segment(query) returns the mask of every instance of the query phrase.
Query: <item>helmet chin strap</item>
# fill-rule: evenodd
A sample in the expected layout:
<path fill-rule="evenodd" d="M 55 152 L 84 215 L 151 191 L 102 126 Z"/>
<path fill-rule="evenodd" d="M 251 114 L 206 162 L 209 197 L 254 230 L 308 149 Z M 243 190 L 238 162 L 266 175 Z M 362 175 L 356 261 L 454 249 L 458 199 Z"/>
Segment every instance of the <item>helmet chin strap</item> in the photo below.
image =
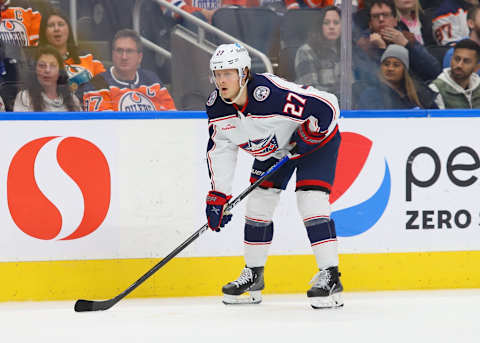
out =
<path fill-rule="evenodd" d="M 246 79 L 244 85 L 240 87 L 240 88 L 237 94 L 233 100 L 232 101 L 228 101 L 222 97 L 221 92 L 219 92 L 219 94 L 221 98 L 224 102 L 228 104 L 232 104 L 236 102 L 240 97 L 244 88 L 245 88 L 248 82 L 248 79 Z"/>

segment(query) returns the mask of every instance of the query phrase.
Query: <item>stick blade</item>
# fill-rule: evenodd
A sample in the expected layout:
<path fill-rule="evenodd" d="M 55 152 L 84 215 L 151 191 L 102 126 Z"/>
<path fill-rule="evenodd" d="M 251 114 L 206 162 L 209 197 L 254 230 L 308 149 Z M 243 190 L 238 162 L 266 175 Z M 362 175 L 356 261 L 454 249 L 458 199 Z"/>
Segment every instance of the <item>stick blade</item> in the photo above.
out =
<path fill-rule="evenodd" d="M 74 306 L 75 313 L 76 312 L 84 312 L 93 311 L 93 301 L 80 299 L 81 300 L 77 300 Z"/>
<path fill-rule="evenodd" d="M 80 312 L 101 311 L 106 310 L 113 306 L 115 302 L 110 300 L 104 301 L 97 301 L 85 300 L 81 299 L 76 301 L 74 308 L 75 312 Z"/>

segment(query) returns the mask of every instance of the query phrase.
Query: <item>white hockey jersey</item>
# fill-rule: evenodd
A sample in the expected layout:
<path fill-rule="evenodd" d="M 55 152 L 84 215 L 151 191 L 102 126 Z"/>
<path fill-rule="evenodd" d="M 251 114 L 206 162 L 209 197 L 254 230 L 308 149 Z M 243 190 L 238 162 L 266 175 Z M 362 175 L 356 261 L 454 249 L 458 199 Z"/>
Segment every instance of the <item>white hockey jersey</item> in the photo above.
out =
<path fill-rule="evenodd" d="M 217 89 L 211 93 L 205 105 L 209 120 L 209 140 L 207 148 L 207 159 L 212 189 L 227 194 L 231 194 L 231 186 L 235 170 L 238 150 L 242 149 L 257 159 L 262 160 L 277 156 L 280 151 L 288 147 L 292 135 L 299 125 L 307 121 L 311 131 L 324 134 L 324 139 L 337 132 L 337 123 L 340 113 L 336 95 L 318 90 L 310 86 L 301 86 L 283 79 L 274 75 L 266 74 L 256 74 L 247 86 L 248 100 L 242 109 L 234 105 L 226 104 L 220 97 Z"/>

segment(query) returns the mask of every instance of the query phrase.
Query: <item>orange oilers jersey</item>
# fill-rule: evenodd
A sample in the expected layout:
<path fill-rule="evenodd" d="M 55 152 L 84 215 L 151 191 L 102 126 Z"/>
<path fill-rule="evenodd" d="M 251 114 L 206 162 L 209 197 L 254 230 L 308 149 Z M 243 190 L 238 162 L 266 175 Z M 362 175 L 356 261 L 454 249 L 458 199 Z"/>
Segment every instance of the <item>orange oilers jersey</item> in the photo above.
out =
<path fill-rule="evenodd" d="M 112 72 L 113 66 L 110 70 L 96 76 L 83 90 L 84 111 L 111 111 L 134 112 L 164 111 L 176 109 L 172 98 L 166 88 L 162 87 L 157 76 L 152 72 L 140 69 L 137 72 L 135 80 L 127 82 L 116 79 Z"/>
<path fill-rule="evenodd" d="M 6 44 L 21 46 L 36 46 L 38 42 L 41 17 L 40 12 L 34 11 L 30 8 L 25 9 L 21 7 L 11 7 L 1 12 L 0 31 L 0 40 Z"/>
<path fill-rule="evenodd" d="M 79 73 L 85 70 L 89 73 L 90 79 L 99 74 L 106 71 L 106 70 L 102 63 L 98 60 L 94 59 L 91 54 L 88 54 L 84 56 L 79 56 L 80 60 L 80 64 L 75 64 L 72 58 L 69 58 L 64 61 L 66 71 L 69 77 Z"/>

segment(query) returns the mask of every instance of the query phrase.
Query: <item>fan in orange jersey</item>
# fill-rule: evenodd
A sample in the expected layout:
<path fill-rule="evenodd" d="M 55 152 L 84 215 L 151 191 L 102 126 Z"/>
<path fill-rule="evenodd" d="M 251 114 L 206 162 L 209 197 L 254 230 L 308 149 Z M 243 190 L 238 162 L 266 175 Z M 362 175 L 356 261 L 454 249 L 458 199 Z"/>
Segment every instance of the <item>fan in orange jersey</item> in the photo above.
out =
<path fill-rule="evenodd" d="M 33 46 L 37 45 L 39 34 L 39 29 L 41 18 L 41 14 L 37 11 L 33 11 L 28 2 L 24 2 L 25 7 L 16 6 L 8 0 L 6 1 L 0 0 L 1 19 L 0 26 L 0 40 L 4 45 L 27 46 Z"/>
<path fill-rule="evenodd" d="M 145 70 L 139 68 L 143 56 L 141 40 L 137 32 L 129 29 L 125 29 L 116 33 L 112 43 L 113 49 L 112 56 L 113 66 L 107 71 L 98 75 L 82 88 L 84 107 L 84 111 L 108 111 L 141 112 L 175 110 L 175 105 L 167 89 L 161 85 L 157 75 L 155 73 Z"/>
<path fill-rule="evenodd" d="M 64 58 L 65 69 L 69 78 L 69 81 L 73 89 L 76 90 L 78 86 L 87 82 L 95 76 L 105 71 L 104 65 L 90 54 L 79 56 L 78 49 L 74 39 L 70 23 L 65 15 L 59 9 L 54 9 L 42 18 L 40 29 L 40 34 L 39 45 L 49 44 L 56 48 Z"/>

